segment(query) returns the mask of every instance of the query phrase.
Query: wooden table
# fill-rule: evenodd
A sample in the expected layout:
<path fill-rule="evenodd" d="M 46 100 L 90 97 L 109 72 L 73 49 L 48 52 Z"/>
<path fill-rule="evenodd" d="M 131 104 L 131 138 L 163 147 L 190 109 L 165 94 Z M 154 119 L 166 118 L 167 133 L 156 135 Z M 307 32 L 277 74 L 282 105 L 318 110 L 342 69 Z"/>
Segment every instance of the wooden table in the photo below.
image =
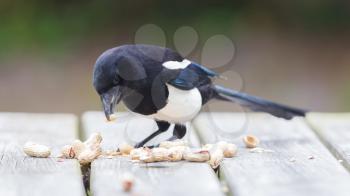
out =
<path fill-rule="evenodd" d="M 350 114 L 325 114 L 313 113 L 304 118 L 297 118 L 290 121 L 275 118 L 266 114 L 254 113 L 250 114 L 236 113 L 204 113 L 200 115 L 191 123 L 187 125 L 189 131 L 185 138 L 191 146 L 198 147 L 206 143 L 212 143 L 222 140 L 236 143 L 239 147 L 238 155 L 231 159 L 224 159 L 217 174 L 205 163 L 192 163 L 186 162 L 141 164 L 131 162 L 127 157 L 118 157 L 110 159 L 100 158 L 93 162 L 87 173 L 90 186 L 88 191 L 84 189 L 82 173 L 76 160 L 62 160 L 57 157 L 62 146 L 71 142 L 80 136 L 84 139 L 94 132 L 101 132 L 103 139 L 102 146 L 104 150 L 115 149 L 122 142 L 135 143 L 156 129 L 155 123 L 150 120 L 124 113 L 118 113 L 117 122 L 107 123 L 101 112 L 88 112 L 82 115 L 80 133 L 78 133 L 78 118 L 69 114 L 36 114 L 14 113 L 0 113 L 0 195 L 18 196 L 27 195 L 87 195 L 105 196 L 112 195 L 220 195 L 251 196 L 328 195 L 341 195 L 348 196 L 350 192 Z M 30 158 L 22 152 L 22 145 L 29 140 L 48 145 L 52 148 L 53 152 L 50 158 Z M 241 135 L 254 134 L 261 140 L 260 150 L 251 150 L 244 147 Z M 129 193 L 123 192 L 120 181 L 124 174 L 133 174 L 135 178 L 135 188 Z M 154 143 L 163 140 L 171 135 L 171 130 L 155 139 Z"/>
<path fill-rule="evenodd" d="M 27 195 L 40 196 L 44 195 L 57 196 L 78 196 L 85 195 L 84 187 L 81 178 L 81 174 L 79 164 L 76 160 L 66 160 L 62 161 L 56 157 L 59 153 L 60 148 L 65 144 L 72 142 L 78 135 L 77 125 L 78 121 L 76 117 L 72 115 L 60 114 L 28 114 L 0 113 L 0 196 L 23 196 Z M 52 158 L 32 158 L 25 155 L 22 150 L 23 144 L 27 141 L 32 141 L 51 146 L 53 151 Z"/>

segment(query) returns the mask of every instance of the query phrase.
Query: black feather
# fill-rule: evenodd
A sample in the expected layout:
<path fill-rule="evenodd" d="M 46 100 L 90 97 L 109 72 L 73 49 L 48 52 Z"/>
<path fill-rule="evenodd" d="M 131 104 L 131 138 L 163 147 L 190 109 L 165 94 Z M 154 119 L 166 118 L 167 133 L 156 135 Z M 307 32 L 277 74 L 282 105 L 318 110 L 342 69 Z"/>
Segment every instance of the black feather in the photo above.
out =
<path fill-rule="evenodd" d="M 217 73 L 212 70 L 209 69 L 197 63 L 193 62 L 190 62 L 192 63 L 188 66 L 191 68 L 197 71 L 197 72 L 201 72 L 201 73 L 210 77 L 218 77 L 220 74 Z"/>
<path fill-rule="evenodd" d="M 217 94 L 217 98 L 237 103 L 254 111 L 266 112 L 277 117 L 284 118 L 289 120 L 296 116 L 305 116 L 306 111 L 300 109 L 294 108 L 280 104 L 269 101 L 261 98 L 252 96 L 247 94 L 236 91 L 231 89 L 225 88 L 221 86 L 215 85 L 214 90 Z"/>
<path fill-rule="evenodd" d="M 206 84 L 211 83 L 210 77 L 220 76 L 217 73 L 203 66 L 193 62 L 192 63 L 182 70 L 180 72 L 175 79 L 168 81 L 169 84 L 173 85 L 173 86 L 182 90 L 189 90 Z M 172 70 L 173 72 L 176 70 Z"/>

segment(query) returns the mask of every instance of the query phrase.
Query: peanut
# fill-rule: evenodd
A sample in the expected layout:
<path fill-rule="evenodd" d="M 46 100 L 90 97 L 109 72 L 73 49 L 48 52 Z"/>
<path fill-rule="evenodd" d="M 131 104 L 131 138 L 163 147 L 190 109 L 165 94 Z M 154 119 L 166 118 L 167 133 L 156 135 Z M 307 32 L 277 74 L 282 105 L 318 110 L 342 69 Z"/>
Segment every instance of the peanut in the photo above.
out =
<path fill-rule="evenodd" d="M 102 152 L 100 145 L 102 138 L 100 134 L 98 133 L 94 133 L 84 142 L 83 142 L 79 140 L 75 140 L 71 145 L 67 145 L 63 147 L 61 151 L 62 157 L 67 158 L 76 158 L 82 164 L 86 164 L 91 162 L 99 156 Z"/>
<path fill-rule="evenodd" d="M 80 164 L 82 164 L 82 165 L 90 163 L 100 155 L 101 155 L 101 149 L 99 148 L 95 148 L 97 149 L 87 149 L 80 153 L 80 154 L 77 158 Z"/>
<path fill-rule="evenodd" d="M 130 174 L 127 173 L 123 175 L 122 178 L 122 187 L 125 193 L 126 192 L 130 192 L 132 190 L 134 183 L 134 177 Z"/>
<path fill-rule="evenodd" d="M 258 146 L 259 142 L 260 142 L 258 138 L 252 135 L 246 135 L 248 136 L 244 136 L 243 139 L 244 142 L 247 148 L 254 148 Z"/>
<path fill-rule="evenodd" d="M 227 158 L 232 158 L 237 152 L 237 146 L 235 144 L 224 142 L 226 141 L 221 141 L 217 143 L 217 147 L 221 149 L 223 152 L 224 157 Z"/>
<path fill-rule="evenodd" d="M 109 116 L 109 120 L 106 121 L 108 122 L 112 122 L 116 120 L 117 118 L 116 114 L 112 114 Z"/>
<path fill-rule="evenodd" d="M 151 153 L 150 149 L 146 148 L 139 148 L 131 150 L 130 155 L 131 159 L 134 160 L 140 160 L 141 155 L 143 157 L 144 157 Z"/>
<path fill-rule="evenodd" d="M 193 162 L 204 162 L 209 160 L 210 159 L 210 155 L 208 150 L 198 149 L 200 150 L 196 149 L 198 150 L 190 150 L 185 152 L 183 156 L 185 160 Z"/>
<path fill-rule="evenodd" d="M 82 151 L 83 151 L 87 148 L 86 143 L 85 145 L 82 141 L 78 140 L 75 140 L 72 145 L 72 147 L 74 151 L 76 157 L 78 157 Z"/>
<path fill-rule="evenodd" d="M 187 142 L 186 142 L 182 140 L 176 140 L 174 141 L 164 141 L 160 143 L 159 147 L 165 148 L 169 148 L 168 149 L 172 147 L 179 146 L 187 146 Z"/>
<path fill-rule="evenodd" d="M 76 155 L 72 145 L 65 145 L 61 150 L 61 151 L 62 156 L 60 157 L 71 159 L 75 158 Z"/>
<path fill-rule="evenodd" d="M 82 145 L 78 142 L 76 143 L 77 145 L 77 149 L 82 150 L 76 157 L 80 163 L 81 164 L 86 164 L 90 163 L 100 155 L 101 155 L 102 151 L 100 145 L 102 141 L 102 135 L 101 137 L 100 133 L 93 133 Z M 82 146 L 85 145 L 85 147 Z"/>
<path fill-rule="evenodd" d="M 28 142 L 24 145 L 23 149 L 25 153 L 29 156 L 41 158 L 45 158 L 49 157 L 51 153 L 51 149 L 48 147 L 44 145 L 38 144 L 32 142 Z"/>
<path fill-rule="evenodd" d="M 216 148 L 216 149 L 210 152 L 210 158 L 209 163 L 212 168 L 215 169 L 220 165 L 224 157 L 223 150 L 219 148 Z"/>
<path fill-rule="evenodd" d="M 151 149 L 146 148 L 142 148 L 142 151 L 140 151 L 138 157 L 139 155 L 138 159 L 139 157 L 138 161 L 139 160 L 146 163 L 155 162 L 154 157 L 153 157 Z"/>
<path fill-rule="evenodd" d="M 155 162 L 155 161 L 153 157 L 151 154 L 142 154 L 139 159 L 141 161 L 146 163 L 150 163 Z"/>
<path fill-rule="evenodd" d="M 77 158 L 80 154 L 83 151 L 87 148 L 85 144 L 79 140 L 75 140 L 72 145 L 67 145 L 63 146 L 61 150 L 61 154 L 63 158 L 69 158 L 67 159 Z"/>
<path fill-rule="evenodd" d="M 141 154 L 139 160 L 144 162 L 147 163 L 153 162 L 168 161 L 169 159 L 169 153 L 168 149 L 164 148 L 154 148 L 149 151 L 144 152 L 146 153 Z"/>
<path fill-rule="evenodd" d="M 228 145 L 227 143 L 226 150 L 225 148 L 223 154 L 225 158 L 231 158 L 237 154 L 237 146 L 234 144 L 229 143 Z"/>
<path fill-rule="evenodd" d="M 169 153 L 168 158 L 169 156 L 169 161 L 179 161 L 183 159 L 183 155 L 186 150 L 188 150 L 188 147 L 184 146 L 177 146 L 173 147 L 169 149 Z"/>
<path fill-rule="evenodd" d="M 129 155 L 130 153 L 134 148 L 134 147 L 126 143 L 122 143 L 119 147 L 119 151 L 124 155 Z"/>
<path fill-rule="evenodd" d="M 94 149 L 99 148 L 102 141 L 102 137 L 100 133 L 94 133 L 90 135 L 90 137 L 83 143 L 85 144 L 87 148 Z"/>
<path fill-rule="evenodd" d="M 168 149 L 159 147 L 160 148 L 153 148 L 151 152 L 153 158 L 155 162 L 163 161 L 167 161 L 169 158 L 168 159 L 169 153 Z"/>

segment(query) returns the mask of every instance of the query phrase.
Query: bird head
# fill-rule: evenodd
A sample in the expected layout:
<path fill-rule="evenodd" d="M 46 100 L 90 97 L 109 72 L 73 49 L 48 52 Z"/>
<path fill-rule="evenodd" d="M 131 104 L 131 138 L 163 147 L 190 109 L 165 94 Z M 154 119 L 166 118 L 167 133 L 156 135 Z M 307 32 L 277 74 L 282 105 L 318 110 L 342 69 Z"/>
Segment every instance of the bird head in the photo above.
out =
<path fill-rule="evenodd" d="M 111 50 L 108 50 L 102 54 L 97 60 L 94 67 L 93 76 L 93 85 L 95 89 L 100 97 L 103 107 L 104 112 L 107 119 L 109 122 L 111 119 L 111 115 L 114 114 L 114 109 L 116 105 L 120 102 L 121 98 L 121 92 L 122 88 L 121 84 L 122 80 L 118 74 L 117 57 Z"/>

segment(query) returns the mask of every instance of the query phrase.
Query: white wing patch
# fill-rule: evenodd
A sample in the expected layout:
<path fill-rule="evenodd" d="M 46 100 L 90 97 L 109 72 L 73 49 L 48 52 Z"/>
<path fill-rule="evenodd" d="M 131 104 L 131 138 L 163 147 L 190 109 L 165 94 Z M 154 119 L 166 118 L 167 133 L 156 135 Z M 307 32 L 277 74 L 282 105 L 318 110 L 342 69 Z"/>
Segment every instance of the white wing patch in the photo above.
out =
<path fill-rule="evenodd" d="M 187 122 L 193 119 L 197 115 L 201 108 L 202 104 L 202 98 L 200 93 L 198 89 L 196 88 L 189 90 L 181 90 L 167 84 L 169 94 L 166 106 L 161 109 L 156 113 L 148 116 L 156 119 L 176 123 L 182 123 Z"/>
<path fill-rule="evenodd" d="M 170 69 L 183 69 L 187 67 L 187 66 L 191 64 L 191 61 L 190 61 L 186 59 L 185 58 L 182 62 L 174 61 L 169 61 L 165 62 L 162 64 L 165 68 Z"/>

